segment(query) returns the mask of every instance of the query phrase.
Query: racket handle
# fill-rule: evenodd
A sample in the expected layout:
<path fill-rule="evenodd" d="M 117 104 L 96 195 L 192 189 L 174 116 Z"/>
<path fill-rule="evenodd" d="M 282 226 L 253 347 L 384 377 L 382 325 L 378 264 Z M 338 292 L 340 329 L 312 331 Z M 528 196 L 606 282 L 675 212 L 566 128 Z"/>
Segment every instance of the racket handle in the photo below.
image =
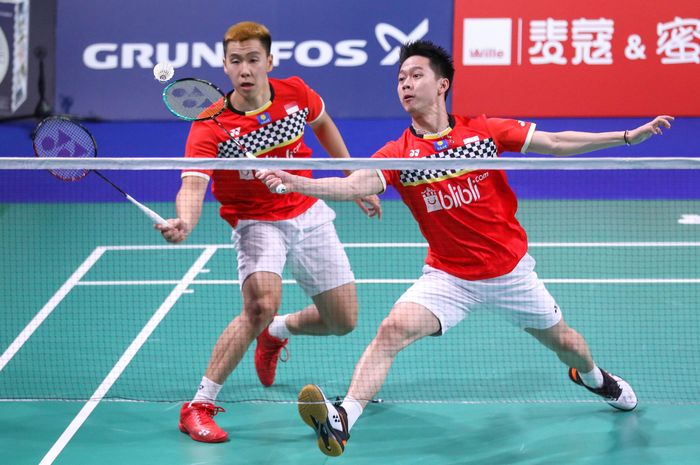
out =
<path fill-rule="evenodd" d="M 155 212 L 139 202 L 132 197 L 126 193 L 126 198 L 133 204 L 138 208 L 147 216 L 153 221 L 165 227 L 170 227 L 170 224 L 168 222 Z"/>
<path fill-rule="evenodd" d="M 277 194 L 283 194 L 287 192 L 287 187 L 283 184 L 281 184 L 276 187 L 275 192 Z M 246 157 L 252 159 L 256 159 L 256 157 L 250 152 L 246 151 L 245 154 Z M 260 172 L 264 172 L 269 170 L 257 170 Z"/>
<path fill-rule="evenodd" d="M 287 189 L 285 185 L 283 184 L 279 184 L 275 189 L 275 193 L 278 194 L 285 194 L 287 191 Z M 269 170 L 259 170 L 257 171 L 263 173 Z"/>

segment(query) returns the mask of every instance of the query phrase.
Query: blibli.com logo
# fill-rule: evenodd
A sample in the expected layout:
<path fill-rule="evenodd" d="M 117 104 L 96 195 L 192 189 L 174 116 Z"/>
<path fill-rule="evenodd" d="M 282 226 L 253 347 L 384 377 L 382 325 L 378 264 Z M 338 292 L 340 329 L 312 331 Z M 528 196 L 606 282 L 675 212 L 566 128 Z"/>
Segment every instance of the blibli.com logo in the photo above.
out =
<path fill-rule="evenodd" d="M 487 172 L 474 179 L 468 178 L 466 185 L 457 186 L 451 183 L 447 183 L 447 191 L 438 191 L 428 186 L 422 193 L 423 198 L 428 213 L 444 210 L 448 210 L 465 206 L 477 201 L 482 197 L 477 184 L 489 176 Z"/>
<path fill-rule="evenodd" d="M 203 42 L 153 43 L 118 43 L 102 42 L 88 45 L 83 51 L 83 62 L 87 68 L 97 70 L 151 68 L 158 62 L 171 62 L 175 68 L 187 67 L 198 68 L 206 66 L 214 68 L 222 67 L 223 44 L 219 43 L 212 45 Z M 303 67 L 319 67 L 331 65 L 337 67 L 360 67 L 371 61 L 366 50 L 368 42 L 365 38 L 351 38 L 333 43 L 317 39 L 298 41 L 281 40 L 272 42 L 271 51 L 275 66 L 290 60 Z M 418 41 L 429 33 L 429 18 L 424 18 L 411 30 L 407 33 L 388 23 L 377 23 L 374 28 L 375 38 L 386 55 L 377 61 L 383 66 L 392 66 L 398 63 L 401 44 Z"/>

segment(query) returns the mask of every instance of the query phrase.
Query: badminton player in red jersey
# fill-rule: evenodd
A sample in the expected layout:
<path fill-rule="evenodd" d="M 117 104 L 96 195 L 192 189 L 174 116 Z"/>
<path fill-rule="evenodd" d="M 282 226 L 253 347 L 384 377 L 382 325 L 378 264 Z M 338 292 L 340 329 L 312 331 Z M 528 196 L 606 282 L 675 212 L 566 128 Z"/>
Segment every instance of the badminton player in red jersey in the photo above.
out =
<path fill-rule="evenodd" d="M 368 402 L 379 391 L 398 352 L 423 337 L 442 334 L 484 305 L 499 309 L 504 316 L 555 353 L 569 369 L 568 374 L 573 382 L 604 398 L 612 406 L 621 410 L 633 410 L 638 399 L 628 382 L 597 367 L 584 338 L 566 324 L 556 303 L 534 271 L 535 261 L 527 252 L 528 244 L 526 233 L 515 217 L 517 202 L 502 170 L 416 170 L 358 170 L 345 179 L 308 180 L 283 171 L 256 174 L 272 190 L 283 182 L 289 191 L 334 200 L 345 200 L 383 192 L 387 184 L 394 186 L 412 213 L 429 245 L 428 253 L 422 276 L 398 300 L 356 366 L 347 396 L 339 406 L 330 403 L 317 385 L 306 385 L 299 394 L 299 412 L 303 420 L 316 431 L 319 449 L 327 455 L 343 454 L 350 430 Z M 402 47 L 398 77 L 398 95 L 405 110 L 411 117 L 411 125 L 399 139 L 388 143 L 373 156 L 379 158 L 476 158 L 495 157 L 506 151 L 526 153 L 530 151 L 561 156 L 578 154 L 626 144 L 637 144 L 669 127 L 673 117 L 661 116 L 633 130 L 602 133 L 566 132 L 550 133 L 537 130 L 532 122 L 482 117 L 470 118 L 447 114 L 446 99 L 454 74 L 452 60 L 445 50 L 427 41 L 419 41 Z"/>
<path fill-rule="evenodd" d="M 221 205 L 219 215 L 233 227 L 232 238 L 238 254 L 238 271 L 243 299 L 243 310 L 229 324 L 216 343 L 195 398 L 181 407 L 179 428 L 199 442 L 220 442 L 228 439 L 228 434 L 216 424 L 212 417 L 223 410 L 214 403 L 222 385 L 238 364 L 256 336 L 255 367 L 261 383 L 267 387 L 273 384 L 279 355 L 291 335 L 342 335 L 354 330 L 357 318 L 357 299 L 353 273 L 333 225 L 335 214 L 323 201 L 296 193 L 281 196 L 270 193 L 265 185 L 250 171 L 211 171 L 185 170 L 182 174 L 182 185 L 176 200 L 177 218 L 169 220 L 170 227 L 158 227 L 166 240 L 175 243 L 184 241 L 198 222 L 208 182 L 212 180 L 212 193 Z M 324 107 L 323 99 L 299 78 L 275 79 L 268 77 L 272 64 L 270 32 L 262 24 L 243 21 L 230 27 L 224 37 L 224 70 L 235 90 L 226 95 L 227 109 L 216 119 L 255 157 L 309 158 L 312 150 L 304 143 L 304 128 L 308 124 L 328 153 L 335 158 L 350 157 L 340 134 Z M 192 123 L 186 146 L 186 157 L 212 158 L 216 157 L 241 158 L 247 155 L 213 120 Z M 282 287 L 281 275 L 285 264 L 314 304 L 296 313 L 275 316 L 280 304 Z M 382 216 L 379 201 L 374 194 L 357 201 L 367 216 Z M 299 176 L 312 177 L 309 170 L 294 172 Z"/>

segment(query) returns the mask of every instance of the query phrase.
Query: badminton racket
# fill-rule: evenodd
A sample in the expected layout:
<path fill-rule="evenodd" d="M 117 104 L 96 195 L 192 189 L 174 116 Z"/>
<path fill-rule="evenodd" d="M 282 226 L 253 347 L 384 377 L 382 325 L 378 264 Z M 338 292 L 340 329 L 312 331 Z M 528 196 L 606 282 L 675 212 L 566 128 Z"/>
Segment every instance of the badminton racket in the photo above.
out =
<path fill-rule="evenodd" d="M 42 120 L 34 130 L 32 138 L 35 155 L 40 158 L 92 158 L 97 156 L 97 148 L 95 140 L 90 132 L 83 126 L 67 117 L 57 116 L 51 116 Z M 98 171 L 94 170 L 77 168 L 61 168 L 48 170 L 52 175 L 64 181 L 71 182 L 79 181 L 92 172 L 105 181 L 154 222 L 166 227 L 170 226 L 168 222 L 152 210 L 136 200 Z"/>
<path fill-rule="evenodd" d="M 212 120 L 219 126 L 248 158 L 255 159 L 254 155 L 244 147 L 242 143 L 227 130 L 216 118 L 227 108 L 227 100 L 224 93 L 216 86 L 210 82 L 194 78 L 183 78 L 169 84 L 163 91 L 163 99 L 169 111 L 179 118 L 189 121 L 197 121 Z M 282 194 L 287 191 L 286 187 L 282 184 L 277 186 L 276 193 Z"/>

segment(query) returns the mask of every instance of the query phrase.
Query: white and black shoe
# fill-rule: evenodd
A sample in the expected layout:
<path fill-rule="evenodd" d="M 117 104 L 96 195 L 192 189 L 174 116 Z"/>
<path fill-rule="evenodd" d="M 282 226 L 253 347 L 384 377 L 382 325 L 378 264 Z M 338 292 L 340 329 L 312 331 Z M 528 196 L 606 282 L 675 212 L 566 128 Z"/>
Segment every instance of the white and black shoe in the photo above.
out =
<path fill-rule="evenodd" d="M 349 436 L 347 415 L 344 409 L 331 403 L 325 396 L 320 387 L 313 385 L 305 385 L 298 395 L 298 409 L 301 419 L 314 430 L 317 436 L 317 443 L 320 451 L 329 456 L 340 456 L 344 451 Z"/>
<path fill-rule="evenodd" d="M 620 377 L 601 369 L 600 370 L 603 376 L 603 385 L 598 388 L 591 388 L 583 383 L 576 368 L 569 368 L 568 374 L 570 379 L 575 383 L 604 398 L 609 405 L 620 410 L 627 411 L 633 410 L 637 405 L 638 401 L 635 393 L 630 384 Z"/>

